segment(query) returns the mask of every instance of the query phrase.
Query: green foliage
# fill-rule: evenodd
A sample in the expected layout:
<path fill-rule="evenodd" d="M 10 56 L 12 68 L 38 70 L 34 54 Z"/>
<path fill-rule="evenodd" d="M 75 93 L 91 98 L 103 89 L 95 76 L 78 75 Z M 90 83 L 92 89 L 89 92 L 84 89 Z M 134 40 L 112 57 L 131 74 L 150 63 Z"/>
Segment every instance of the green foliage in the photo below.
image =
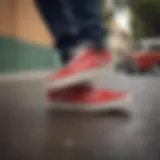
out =
<path fill-rule="evenodd" d="M 143 37 L 154 36 L 160 36 L 160 0 L 128 0 L 128 3 L 130 7 L 133 14 L 133 20 L 132 24 L 134 36 L 137 38 Z"/>
<path fill-rule="evenodd" d="M 143 24 L 138 18 L 136 15 L 133 15 L 132 18 L 132 30 L 134 39 L 139 39 L 140 37 L 144 37 L 145 35 L 145 33 L 143 32 L 145 32 L 143 28 L 144 28 Z"/>

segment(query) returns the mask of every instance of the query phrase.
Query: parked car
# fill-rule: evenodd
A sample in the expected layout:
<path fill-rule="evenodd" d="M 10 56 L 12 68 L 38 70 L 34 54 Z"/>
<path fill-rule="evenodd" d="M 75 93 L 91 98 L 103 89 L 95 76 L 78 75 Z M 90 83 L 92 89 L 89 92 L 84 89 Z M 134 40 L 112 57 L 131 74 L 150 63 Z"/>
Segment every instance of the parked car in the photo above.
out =
<path fill-rule="evenodd" d="M 141 41 L 137 44 L 135 49 L 132 54 L 130 54 L 123 58 L 123 60 L 118 64 L 118 68 L 125 70 L 129 72 L 135 73 L 136 72 L 140 72 L 142 73 L 147 72 L 156 73 L 160 73 L 160 39 L 149 39 L 147 40 L 143 40 Z"/>

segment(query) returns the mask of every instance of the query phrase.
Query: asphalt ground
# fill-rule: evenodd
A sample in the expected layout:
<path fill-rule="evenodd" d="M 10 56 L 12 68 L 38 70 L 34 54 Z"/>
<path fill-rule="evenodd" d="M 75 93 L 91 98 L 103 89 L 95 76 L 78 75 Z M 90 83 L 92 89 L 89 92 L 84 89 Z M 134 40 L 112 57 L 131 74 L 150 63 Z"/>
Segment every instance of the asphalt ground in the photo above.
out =
<path fill-rule="evenodd" d="M 0 155 L 2 160 L 53 160 L 122 160 L 160 160 L 160 77 L 142 76 L 128 76 L 121 73 L 114 73 L 111 75 L 106 74 L 106 75 L 94 80 L 93 84 L 99 86 L 112 89 L 127 90 L 133 95 L 133 102 L 128 106 L 128 110 L 123 109 L 120 111 L 109 112 L 98 114 L 63 112 L 56 112 L 51 108 L 45 96 L 44 84 L 45 78 L 32 79 L 28 80 L 8 81 L 4 81 L 0 83 Z"/>

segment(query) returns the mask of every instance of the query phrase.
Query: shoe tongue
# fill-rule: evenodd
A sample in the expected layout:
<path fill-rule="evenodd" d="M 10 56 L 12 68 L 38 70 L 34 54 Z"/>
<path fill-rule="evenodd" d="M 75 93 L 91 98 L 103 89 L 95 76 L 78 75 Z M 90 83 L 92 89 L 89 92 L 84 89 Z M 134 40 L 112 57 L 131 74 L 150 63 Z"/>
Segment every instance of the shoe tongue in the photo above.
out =
<path fill-rule="evenodd" d="M 81 49 L 77 52 L 76 53 L 74 57 L 72 59 L 68 65 L 70 67 L 72 67 L 72 64 L 74 67 L 75 63 L 76 65 L 78 61 L 83 61 L 83 59 L 86 60 L 85 56 L 86 57 L 87 56 L 86 53 L 88 52 L 86 48 L 82 48 L 84 49 Z"/>
<path fill-rule="evenodd" d="M 72 52 L 72 60 L 73 60 L 79 57 L 84 54 L 85 51 L 88 47 L 87 46 L 83 44 L 84 45 L 80 45 L 75 48 L 73 48 L 71 52 Z"/>
<path fill-rule="evenodd" d="M 84 41 L 84 42 L 80 44 L 75 47 L 70 49 L 70 52 L 72 56 L 70 57 L 72 57 L 71 62 L 80 57 L 84 54 L 86 49 L 93 48 L 93 47 L 90 42 L 86 41 Z"/>

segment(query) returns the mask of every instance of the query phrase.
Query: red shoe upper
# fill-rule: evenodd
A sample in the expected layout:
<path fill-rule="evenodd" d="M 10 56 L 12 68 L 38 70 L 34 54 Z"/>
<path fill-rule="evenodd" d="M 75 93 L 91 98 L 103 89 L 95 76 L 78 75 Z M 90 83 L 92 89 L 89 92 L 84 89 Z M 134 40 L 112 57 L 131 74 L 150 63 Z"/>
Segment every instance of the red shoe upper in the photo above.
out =
<path fill-rule="evenodd" d="M 118 101 L 123 100 L 126 98 L 127 92 L 123 92 L 119 91 L 120 92 L 108 90 L 107 89 L 93 88 L 90 86 L 85 85 L 81 84 L 83 85 L 73 87 L 68 89 L 57 92 L 53 92 L 53 91 L 48 92 L 48 98 L 53 101 L 63 101 L 63 102 L 76 104 L 81 103 L 91 104 L 107 102 L 114 102 Z"/>
<path fill-rule="evenodd" d="M 81 55 L 77 55 L 73 61 L 68 65 L 64 68 L 61 69 L 55 73 L 54 74 L 50 79 L 51 81 L 61 79 L 74 74 L 79 74 L 77 73 L 88 71 L 104 65 L 112 62 L 112 57 L 110 53 L 106 50 L 100 51 L 100 53 L 98 53 L 92 49 L 86 49 L 86 51 L 85 49 Z"/>
<path fill-rule="evenodd" d="M 74 94 L 68 98 L 70 99 L 66 100 L 70 103 L 98 103 L 109 102 L 107 103 L 118 101 L 124 99 L 126 96 L 126 92 L 119 92 L 113 91 L 102 89 L 98 89 L 92 88 L 94 89 L 91 89 L 87 91 L 83 90 L 76 93 L 78 94 Z"/>

